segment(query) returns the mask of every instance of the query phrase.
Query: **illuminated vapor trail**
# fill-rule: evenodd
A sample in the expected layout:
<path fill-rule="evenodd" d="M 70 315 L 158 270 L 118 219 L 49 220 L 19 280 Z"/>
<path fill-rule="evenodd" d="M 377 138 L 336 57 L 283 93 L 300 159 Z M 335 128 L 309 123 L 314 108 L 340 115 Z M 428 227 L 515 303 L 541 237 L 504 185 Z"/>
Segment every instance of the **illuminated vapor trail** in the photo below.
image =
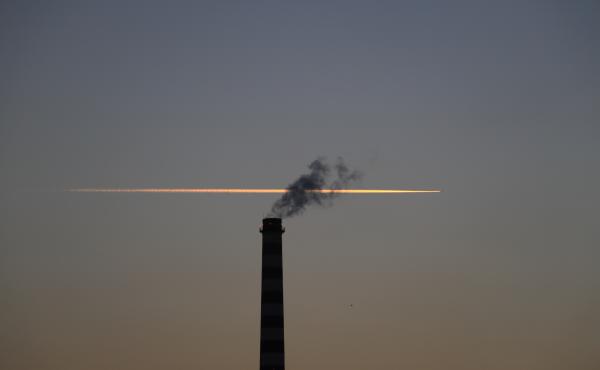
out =
<path fill-rule="evenodd" d="M 289 189 L 260 189 L 250 188 L 246 189 L 242 188 L 76 188 L 74 189 L 68 189 L 69 192 L 92 193 L 193 193 L 242 194 L 276 194 L 287 193 Z M 318 189 L 314 190 L 307 190 L 305 192 L 327 194 L 395 194 L 418 193 L 438 193 L 442 190 L 422 190 L 412 189 L 408 190 L 402 189 Z"/>

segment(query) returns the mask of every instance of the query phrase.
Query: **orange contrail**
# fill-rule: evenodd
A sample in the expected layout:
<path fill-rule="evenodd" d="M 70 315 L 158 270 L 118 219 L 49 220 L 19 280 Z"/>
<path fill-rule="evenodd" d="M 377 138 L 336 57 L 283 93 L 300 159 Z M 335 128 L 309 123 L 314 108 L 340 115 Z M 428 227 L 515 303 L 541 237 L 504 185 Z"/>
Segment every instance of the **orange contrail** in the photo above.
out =
<path fill-rule="evenodd" d="M 287 189 L 262 189 L 250 188 L 246 189 L 242 188 L 76 188 L 74 189 L 68 189 L 69 192 L 98 193 L 224 193 L 247 194 L 276 194 L 289 192 Z M 388 189 L 318 189 L 314 190 L 307 190 L 307 192 L 346 194 L 389 194 L 412 193 L 438 193 L 442 190 L 422 190 Z"/>

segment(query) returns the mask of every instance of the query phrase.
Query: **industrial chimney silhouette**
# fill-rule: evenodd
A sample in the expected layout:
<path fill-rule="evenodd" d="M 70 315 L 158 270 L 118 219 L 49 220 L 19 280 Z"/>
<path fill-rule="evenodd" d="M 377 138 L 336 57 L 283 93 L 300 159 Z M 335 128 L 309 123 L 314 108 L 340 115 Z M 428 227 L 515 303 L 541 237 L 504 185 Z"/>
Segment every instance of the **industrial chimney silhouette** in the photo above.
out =
<path fill-rule="evenodd" d="M 265 218 L 261 229 L 262 237 L 262 272 L 261 295 L 261 319 L 260 342 L 260 370 L 285 370 L 284 343 L 283 279 L 282 252 L 282 235 L 285 230 L 282 226 L 282 218 Z"/>

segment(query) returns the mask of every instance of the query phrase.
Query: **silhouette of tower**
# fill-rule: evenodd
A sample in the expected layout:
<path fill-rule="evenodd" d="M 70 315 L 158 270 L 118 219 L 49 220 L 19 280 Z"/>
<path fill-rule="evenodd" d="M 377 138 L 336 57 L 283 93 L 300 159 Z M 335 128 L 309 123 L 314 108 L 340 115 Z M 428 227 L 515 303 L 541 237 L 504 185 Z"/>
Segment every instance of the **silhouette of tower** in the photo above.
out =
<path fill-rule="evenodd" d="M 265 218 L 261 229 L 262 237 L 262 265 L 261 310 L 260 353 L 260 370 L 285 370 L 284 343 L 283 279 L 282 256 L 282 235 L 285 230 L 282 226 L 281 218 Z"/>

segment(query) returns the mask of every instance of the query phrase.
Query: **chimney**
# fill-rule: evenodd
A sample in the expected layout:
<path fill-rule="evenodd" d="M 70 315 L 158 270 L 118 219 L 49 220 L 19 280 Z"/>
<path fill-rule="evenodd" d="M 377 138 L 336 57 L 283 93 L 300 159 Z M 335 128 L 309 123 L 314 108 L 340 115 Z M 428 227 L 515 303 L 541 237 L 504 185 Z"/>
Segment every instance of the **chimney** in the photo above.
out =
<path fill-rule="evenodd" d="M 262 237 L 262 275 L 261 298 L 261 320 L 260 343 L 260 370 L 285 370 L 284 346 L 284 326 L 282 248 L 282 235 L 285 230 L 282 226 L 282 220 L 278 218 L 265 218 L 261 229 Z"/>

